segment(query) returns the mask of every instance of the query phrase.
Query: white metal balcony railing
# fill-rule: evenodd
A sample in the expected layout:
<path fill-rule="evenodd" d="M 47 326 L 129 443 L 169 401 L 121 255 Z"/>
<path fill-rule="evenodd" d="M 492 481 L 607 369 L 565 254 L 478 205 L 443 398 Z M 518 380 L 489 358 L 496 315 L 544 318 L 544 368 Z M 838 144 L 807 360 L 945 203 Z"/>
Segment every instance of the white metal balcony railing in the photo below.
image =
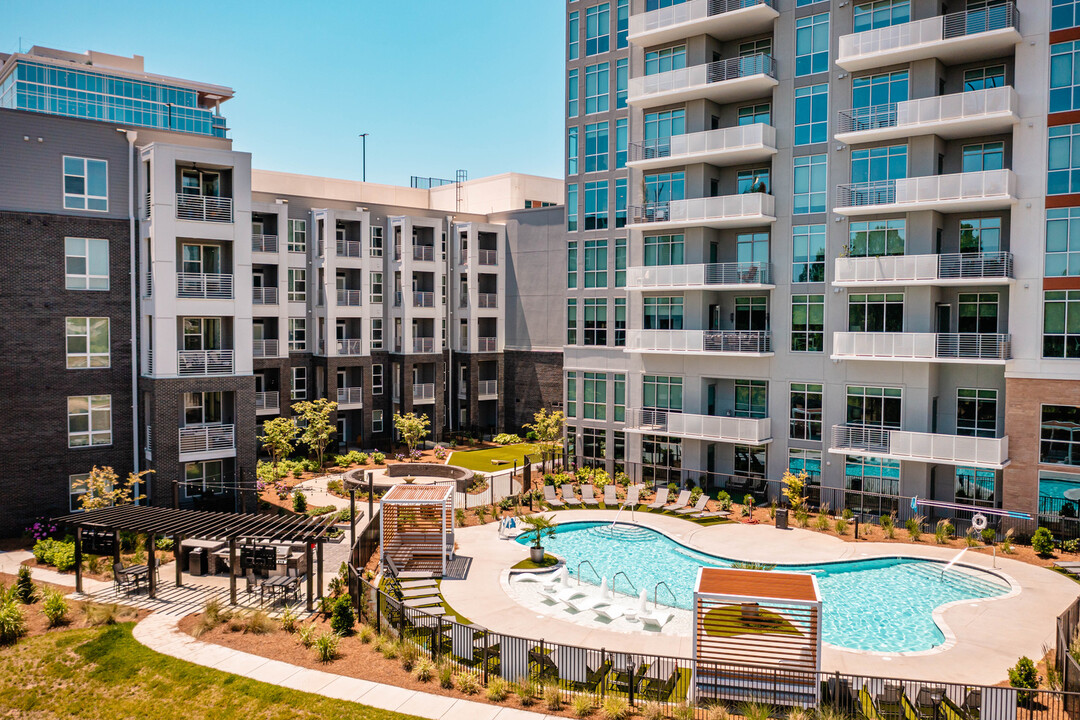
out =
<path fill-rule="evenodd" d="M 339 406 L 346 405 L 362 406 L 363 402 L 363 388 L 358 386 L 352 387 L 341 387 L 337 388 L 337 402 Z"/>
<path fill-rule="evenodd" d="M 763 222 L 774 219 L 775 196 L 764 193 L 746 193 L 746 194 L 679 200 L 631 206 L 629 212 L 633 224 L 669 224 L 673 226 L 692 226 L 696 224 L 719 227 L 734 226 L 747 222 Z"/>
<path fill-rule="evenodd" d="M 277 305 L 279 296 L 277 286 L 257 286 L 253 288 L 253 304 L 260 305 Z"/>
<path fill-rule="evenodd" d="M 252 252 L 259 252 L 276 253 L 278 250 L 278 236 L 271 234 L 252 234 Z"/>
<path fill-rule="evenodd" d="M 1016 177 L 1010 169 L 992 170 L 927 176 L 841 185 L 837 187 L 837 211 L 865 208 L 872 212 L 883 206 L 905 207 L 946 205 L 966 203 L 973 206 L 989 201 L 1000 203 L 1011 203 L 1015 198 Z"/>
<path fill-rule="evenodd" d="M 179 451 L 181 455 L 196 453 L 212 452 L 235 449 L 235 425 L 209 425 L 205 426 L 184 427 L 179 429 Z"/>
<path fill-rule="evenodd" d="M 497 352 L 498 346 L 497 337 L 479 337 L 477 341 L 477 352 Z"/>
<path fill-rule="evenodd" d="M 683 25 L 723 15 L 737 11 L 755 8 L 772 8 L 774 3 L 770 0 L 690 0 L 686 2 L 642 13 L 631 15 L 629 20 L 628 33 L 631 38 L 637 36 Z M 734 22 L 730 18 L 719 18 L 718 27 Z M 774 17 L 776 13 L 772 12 L 765 17 Z"/>
<path fill-rule="evenodd" d="M 234 350 L 184 350 L 178 352 L 178 374 L 182 376 L 228 375 L 234 374 Z"/>
<path fill-rule="evenodd" d="M 361 355 L 363 351 L 363 346 L 362 339 L 337 339 L 336 344 L 337 354 L 345 356 Z"/>
<path fill-rule="evenodd" d="M 279 339 L 253 339 L 252 351 L 253 357 L 275 357 L 278 355 Z"/>
<path fill-rule="evenodd" d="M 434 247 L 427 245 L 413 245 L 413 259 L 416 261 L 434 261 Z"/>
<path fill-rule="evenodd" d="M 747 150 L 757 150 L 775 152 L 776 144 L 776 131 L 774 126 L 761 123 L 693 133 L 675 135 L 629 144 L 629 161 L 636 162 L 657 159 L 668 159 L 677 160 L 682 158 L 702 156 L 714 157 L 730 154 L 733 162 L 740 161 Z"/>
<path fill-rule="evenodd" d="M 144 198 L 141 210 L 141 219 L 146 220 L 151 220 L 152 202 L 152 193 L 146 192 Z"/>
<path fill-rule="evenodd" d="M 771 419 L 701 415 L 661 410 L 632 408 L 627 411 L 626 425 L 628 429 L 644 432 L 738 443 L 759 444 L 771 440 Z"/>
<path fill-rule="evenodd" d="M 413 340 L 413 353 L 430 353 L 434 352 L 434 337 L 415 337 Z"/>
<path fill-rule="evenodd" d="M 337 306 L 361 306 L 362 291 L 354 289 L 337 289 Z"/>
<path fill-rule="evenodd" d="M 498 380 L 479 380 L 477 386 L 478 396 L 492 396 L 497 395 L 498 389 Z"/>
<path fill-rule="evenodd" d="M 493 266 L 497 265 L 498 259 L 498 255 L 497 250 L 481 249 L 480 248 L 478 261 L 479 265 L 488 266 Z"/>
<path fill-rule="evenodd" d="M 772 353 L 770 331 L 752 330 L 748 331 L 692 330 L 632 330 L 627 332 L 627 341 L 626 350 L 644 352 L 701 352 L 705 353 L 762 354 Z"/>
<path fill-rule="evenodd" d="M 497 308 L 498 306 L 498 297 L 496 293 L 478 293 L 478 308 L 484 309 Z"/>
<path fill-rule="evenodd" d="M 950 54 L 957 45 L 964 44 L 964 38 L 970 38 L 969 43 L 978 42 L 977 35 L 997 31 L 1009 31 L 1008 42 L 1015 42 L 1013 35 L 1018 36 L 1019 17 L 1014 3 L 1008 2 L 989 7 L 948 14 L 841 36 L 836 64 L 847 70 L 857 70 L 885 63 L 931 58 L 956 59 Z M 997 50 L 996 46 L 986 48 L 991 53 Z"/>
<path fill-rule="evenodd" d="M 775 85 L 776 69 L 776 61 L 770 54 L 759 53 L 754 55 L 731 58 L 654 74 L 629 78 L 628 93 L 631 104 L 644 98 L 663 97 L 683 91 L 691 91 L 696 88 L 706 88 L 711 85 L 761 75 L 771 78 Z"/>
<path fill-rule="evenodd" d="M 232 274 L 208 273 L 177 273 L 177 298 L 225 299 L 233 299 L 233 278 Z"/>
<path fill-rule="evenodd" d="M 952 253 L 936 255 L 901 255 L 835 258 L 835 285 L 868 284 L 964 284 L 978 280 L 1007 280 L 1014 277 L 1012 252 L 988 252 L 984 253 Z"/>
<path fill-rule="evenodd" d="M 413 397 L 414 401 L 427 400 L 433 400 L 435 396 L 435 383 L 421 383 L 419 384 L 413 384 Z"/>
<path fill-rule="evenodd" d="M 990 116 L 1012 117 L 1017 115 L 1018 97 L 1013 87 L 996 87 L 960 93 L 917 99 L 862 108 L 843 110 L 839 112 L 838 134 L 867 132 L 889 128 L 905 128 L 909 132 L 925 127 L 929 131 L 943 124 L 983 120 Z"/>
<path fill-rule="evenodd" d="M 184 220 L 229 223 L 233 222 L 233 198 L 177 193 L 176 198 L 176 218 Z"/>
<path fill-rule="evenodd" d="M 984 438 L 934 433 L 928 433 L 847 425 L 834 425 L 832 429 L 830 452 L 842 454 L 860 454 L 881 455 L 896 459 L 959 465 L 968 465 L 1001 468 L 1009 461 L 1008 436 L 997 438 Z"/>
<path fill-rule="evenodd" d="M 344 257 L 357 258 L 362 257 L 363 247 L 362 243 L 358 241 L 337 240 L 336 245 L 336 254 L 340 257 Z"/>
<path fill-rule="evenodd" d="M 721 286 L 770 285 L 770 264 L 762 262 L 754 262 L 740 263 L 721 263 L 657 266 L 636 266 L 628 269 L 627 287 L 631 289 L 712 287 Z"/>
<path fill-rule="evenodd" d="M 413 291 L 413 307 L 425 307 L 427 308 L 434 307 L 434 292 L 425 292 Z"/>
<path fill-rule="evenodd" d="M 842 359 L 924 360 L 993 361 L 1005 361 L 1011 359 L 1011 336 L 1007 334 L 991 333 L 905 333 L 875 332 L 835 332 L 833 340 L 833 358 Z"/>
<path fill-rule="evenodd" d="M 144 275 L 144 297 L 152 297 L 153 285 L 152 276 L 152 272 L 146 272 Z"/>
<path fill-rule="evenodd" d="M 278 411 L 280 406 L 279 391 L 262 391 L 255 393 L 255 405 L 256 411 Z"/>

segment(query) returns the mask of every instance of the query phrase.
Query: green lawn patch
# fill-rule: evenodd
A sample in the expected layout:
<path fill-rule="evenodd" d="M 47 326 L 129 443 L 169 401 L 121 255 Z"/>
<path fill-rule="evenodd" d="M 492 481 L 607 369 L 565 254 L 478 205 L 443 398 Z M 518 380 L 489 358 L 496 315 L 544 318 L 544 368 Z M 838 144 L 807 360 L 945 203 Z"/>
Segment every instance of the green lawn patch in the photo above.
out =
<path fill-rule="evenodd" d="M 540 569 L 550 567 L 558 563 L 558 558 L 552 555 L 545 553 L 543 561 L 540 563 L 534 563 L 531 559 L 527 558 L 514 565 L 511 569 L 517 570 L 526 569 Z"/>
<path fill-rule="evenodd" d="M 539 462 L 538 448 L 535 444 L 529 443 L 517 444 L 479 450 L 453 452 L 448 459 L 448 464 L 463 467 L 478 472 L 489 473 L 512 468 L 516 460 L 519 468 L 523 465 L 527 454 L 532 462 Z M 499 464 L 493 464 L 493 460 L 504 461 Z"/>
<path fill-rule="evenodd" d="M 58 631 L 26 639 L 0 653 L 0 708 L 21 717 L 163 718 L 237 720 L 292 718 L 312 719 L 330 717 L 363 720 L 419 720 L 411 716 L 293 690 L 207 668 L 154 652 L 134 640 L 131 622 L 107 627 Z"/>
<path fill-rule="evenodd" d="M 742 605 L 728 605 L 709 609 L 706 614 L 702 625 L 707 635 L 717 637 L 730 637 L 749 634 L 770 635 L 798 635 L 802 634 L 792 623 L 777 613 L 759 607 L 753 608 L 752 614 L 744 614 Z"/>

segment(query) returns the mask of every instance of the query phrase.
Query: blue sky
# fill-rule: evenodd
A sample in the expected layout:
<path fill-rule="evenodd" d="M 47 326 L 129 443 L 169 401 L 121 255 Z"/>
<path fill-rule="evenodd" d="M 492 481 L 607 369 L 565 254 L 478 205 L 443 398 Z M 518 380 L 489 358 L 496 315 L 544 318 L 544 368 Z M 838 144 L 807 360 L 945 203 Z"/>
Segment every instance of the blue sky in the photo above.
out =
<path fill-rule="evenodd" d="M 406 185 L 411 175 L 453 178 L 457 168 L 467 169 L 470 178 L 511 171 L 562 177 L 562 84 L 564 0 L 308 0 L 247 2 L 234 0 L 171 2 L 0 0 L 0 51 L 10 52 L 36 44 L 80 52 L 93 49 L 122 55 L 143 54 L 149 72 L 232 86 L 237 95 L 223 106 L 235 149 L 252 152 L 256 168 L 361 179 L 361 132 L 367 132 L 367 180 Z"/>

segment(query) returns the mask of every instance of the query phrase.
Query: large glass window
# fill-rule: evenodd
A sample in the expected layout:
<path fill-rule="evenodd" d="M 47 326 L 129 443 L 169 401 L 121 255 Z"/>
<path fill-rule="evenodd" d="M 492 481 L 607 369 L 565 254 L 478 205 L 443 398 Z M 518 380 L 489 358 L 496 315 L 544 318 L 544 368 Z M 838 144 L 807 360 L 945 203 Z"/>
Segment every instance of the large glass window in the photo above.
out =
<path fill-rule="evenodd" d="M 568 60 L 575 60 L 579 58 L 580 17 L 578 11 L 574 11 L 568 14 Z"/>
<path fill-rule="evenodd" d="M 378 304 L 383 302 L 383 272 L 369 272 L 369 302 Z"/>
<path fill-rule="evenodd" d="M 768 298 L 764 296 L 745 296 L 734 298 L 735 309 L 734 318 L 734 329 L 741 331 L 763 331 L 768 329 Z"/>
<path fill-rule="evenodd" d="M 793 259 L 792 282 L 796 283 L 819 282 L 825 282 L 826 230 L 826 225 L 802 225 L 793 227 Z"/>
<path fill-rule="evenodd" d="M 981 68 L 975 68 L 964 71 L 964 91 L 974 91 L 1005 86 L 1005 69 L 1004 65 L 994 65 Z"/>
<path fill-rule="evenodd" d="M 1047 187 L 1047 194 L 1064 194 L 1080 192 L 1080 141 L 1080 124 L 1049 127 Z"/>
<path fill-rule="evenodd" d="M 795 73 L 796 77 L 827 71 L 829 60 L 829 12 L 797 18 L 795 28 Z"/>
<path fill-rule="evenodd" d="M 616 28 L 617 40 L 616 47 L 620 49 L 628 47 L 628 32 L 630 9 L 630 5 L 629 0 L 617 0 L 617 24 Z"/>
<path fill-rule="evenodd" d="M 613 408 L 613 420 L 616 422 L 625 422 L 626 390 L 626 374 L 613 374 L 614 403 Z"/>
<path fill-rule="evenodd" d="M 626 287 L 626 275 L 628 256 L 628 244 L 626 238 L 617 238 L 615 242 L 615 255 L 614 259 L 615 271 L 614 287 Z"/>
<path fill-rule="evenodd" d="M 735 445 L 733 451 L 733 474 L 737 476 L 756 478 L 765 478 L 767 463 L 767 446 L 763 445 L 757 446 Z"/>
<path fill-rule="evenodd" d="M 628 102 L 629 59 L 625 58 L 616 60 L 616 109 L 622 109 L 627 107 Z"/>
<path fill-rule="evenodd" d="M 620 347 L 624 347 L 626 343 L 627 310 L 626 298 L 614 298 L 614 345 Z"/>
<path fill-rule="evenodd" d="M 826 170 L 827 154 L 794 157 L 794 200 L 793 213 L 798 214 L 825 212 L 827 205 L 827 175 Z"/>
<path fill-rule="evenodd" d="M 306 269 L 302 268 L 288 268 L 288 302 L 306 302 Z"/>
<path fill-rule="evenodd" d="M 827 141 L 828 109 L 828 83 L 803 87 L 795 88 L 795 122 L 794 145 L 804 145 Z"/>
<path fill-rule="evenodd" d="M 769 193 L 771 181 L 769 167 L 765 166 L 761 167 L 737 171 L 737 183 L 736 190 L 737 194 L 754 193 Z"/>
<path fill-rule="evenodd" d="M 997 436 L 997 391 L 992 389 L 957 388 L 956 435 L 993 438 Z"/>
<path fill-rule="evenodd" d="M 609 111 L 609 63 L 605 62 L 585 67 L 585 114 L 591 114 Z"/>
<path fill-rule="evenodd" d="M 1080 108 L 1080 40 L 1050 45 L 1050 79 L 1049 112 L 1071 111 Z"/>
<path fill-rule="evenodd" d="M 306 318 L 289 318 L 288 329 L 288 348 L 290 352 L 304 352 L 306 349 Z"/>
<path fill-rule="evenodd" d="M 789 438 L 796 439 L 818 441 L 822 440 L 822 408 L 823 388 L 822 384 L 791 383 L 790 387 L 789 418 Z"/>
<path fill-rule="evenodd" d="M 900 465 L 899 461 L 867 457 L 845 456 L 845 487 L 851 490 L 888 495 L 895 495 L 899 494 Z"/>
<path fill-rule="evenodd" d="M 567 249 L 567 289 L 573 289 L 577 288 L 578 259 L 577 242 L 569 242 Z"/>
<path fill-rule="evenodd" d="M 880 294 L 851 294 L 848 301 L 849 311 L 849 332 L 903 332 L 903 311 L 904 295 L 900 293 Z"/>
<path fill-rule="evenodd" d="M 855 78 L 852 82 L 852 106 L 856 109 L 870 108 L 883 105 L 898 103 L 908 100 L 909 88 L 909 74 L 907 70 Z"/>
<path fill-rule="evenodd" d="M 63 156 L 63 205 L 65 209 L 100 211 L 108 211 L 108 166 L 106 161 L 67 156 Z"/>
<path fill-rule="evenodd" d="M 852 151 L 851 160 L 851 177 L 853 183 L 865 183 L 905 178 L 907 171 L 907 145 L 871 148 Z"/>
<path fill-rule="evenodd" d="M 586 8 L 586 28 L 585 55 L 589 56 L 609 52 L 610 48 L 610 7 L 609 2 Z"/>
<path fill-rule="evenodd" d="M 646 203 L 650 204 L 681 200 L 685 198 L 685 172 L 671 172 L 649 175 L 645 175 L 645 197 Z"/>
<path fill-rule="evenodd" d="M 767 397 L 768 393 L 768 381 L 764 380 L 734 379 L 735 403 L 734 415 L 738 417 L 761 418 L 767 417 L 768 409 Z"/>
<path fill-rule="evenodd" d="M 955 472 L 955 478 L 954 501 L 959 503 L 992 508 L 996 506 L 996 471 L 972 467 L 956 467 Z"/>
<path fill-rule="evenodd" d="M 854 9 L 854 19 L 853 32 L 860 32 L 910 22 L 910 0 L 877 0 L 875 1 L 856 5 Z"/>
<path fill-rule="evenodd" d="M 1080 0 L 1052 0 L 1051 21 L 1051 30 L 1069 29 L 1080 25 Z"/>
<path fill-rule="evenodd" d="M 566 319 L 567 321 L 567 345 L 573 345 L 577 343 L 577 300 L 574 298 L 568 298 L 567 303 Z"/>
<path fill-rule="evenodd" d="M 874 257 L 890 255 L 903 255 L 905 251 L 906 221 L 901 219 L 876 220 L 850 223 L 849 232 L 849 241 L 846 249 L 848 254 L 853 257 Z"/>
<path fill-rule="evenodd" d="M 766 124 L 771 124 L 771 103 L 762 103 L 754 105 L 740 107 L 737 111 L 737 124 L 741 126 L 759 123 Z"/>
<path fill-rule="evenodd" d="M 69 290 L 110 290 L 109 249 L 109 241 L 105 239 L 65 238 L 65 287 Z"/>
<path fill-rule="evenodd" d="M 958 298 L 958 333 L 997 333 L 998 327 L 999 297 L 997 293 L 961 293 Z"/>
<path fill-rule="evenodd" d="M 628 147 L 628 118 L 616 119 L 615 146 L 615 168 L 620 169 L 626 167 Z"/>
<path fill-rule="evenodd" d="M 71 369 L 104 368 L 110 367 L 110 322 L 108 317 L 68 317 L 65 322 L 66 330 L 66 368 Z"/>
<path fill-rule="evenodd" d="M 1080 358 L 1080 290 L 1044 291 L 1044 311 L 1043 358 Z"/>
<path fill-rule="evenodd" d="M 1072 276 L 1080 276 L 1080 208 L 1046 209 L 1046 249 L 1044 274 L 1049 277 Z"/>
<path fill-rule="evenodd" d="M 615 228 L 621 228 L 625 227 L 627 223 L 628 207 L 628 178 L 620 178 L 615 180 Z"/>
<path fill-rule="evenodd" d="M 608 181 L 585 183 L 585 196 L 584 229 L 589 230 L 604 229 L 608 228 Z"/>
<path fill-rule="evenodd" d="M 68 448 L 112 445 L 111 420 L 111 395 L 90 395 L 88 396 L 71 396 L 67 398 L 68 412 Z"/>
<path fill-rule="evenodd" d="M 683 234 L 673 235 L 649 236 L 644 237 L 644 266 L 655 266 L 678 265 L 684 264 L 684 238 Z"/>
<path fill-rule="evenodd" d="M 962 172 L 976 172 L 1002 169 L 1004 165 L 1003 142 L 993 142 L 967 145 L 962 148 Z"/>
<path fill-rule="evenodd" d="M 998 253 L 1001 249 L 1001 217 L 989 217 L 986 218 L 960 219 L 960 253 Z"/>
<path fill-rule="evenodd" d="M 567 94 L 568 101 L 567 112 L 567 117 L 572 118 L 577 117 L 579 113 L 579 69 L 572 69 L 568 71 Z"/>
<path fill-rule="evenodd" d="M 583 377 L 583 416 L 585 419 L 606 420 L 606 389 L 607 385 L 606 374 L 602 373 L 584 372 Z"/>
<path fill-rule="evenodd" d="M 788 448 L 788 470 L 794 474 L 806 473 L 808 485 L 819 485 L 821 476 L 821 451 L 799 448 Z"/>
<path fill-rule="evenodd" d="M 792 315 L 791 346 L 792 352 L 824 352 L 824 295 L 793 295 L 791 299 Z"/>
<path fill-rule="evenodd" d="M 646 113 L 644 117 L 644 144 L 646 157 L 655 157 L 666 156 L 670 154 L 670 137 L 685 134 L 685 110 L 680 109 Z"/>
<path fill-rule="evenodd" d="M 586 240 L 584 247 L 584 288 L 602 288 L 607 286 L 608 248 L 608 242 L 605 238 L 601 240 Z"/>
<path fill-rule="evenodd" d="M 288 229 L 287 248 L 289 252 L 302 253 L 306 253 L 306 233 L 307 225 L 306 220 L 300 219 L 288 219 Z"/>
<path fill-rule="evenodd" d="M 1041 410 L 1040 451 L 1039 462 L 1043 464 L 1054 464 L 1080 466 L 1080 407 L 1061 405 L 1043 405 Z"/>
<path fill-rule="evenodd" d="M 609 131 L 609 122 L 603 122 L 585 125 L 585 172 L 608 171 Z"/>
<path fill-rule="evenodd" d="M 645 57 L 645 75 L 651 75 L 686 68 L 686 47 L 685 45 L 646 52 Z"/>
<path fill-rule="evenodd" d="M 681 377 L 654 375 L 643 375 L 643 407 L 647 409 L 655 409 L 681 412 L 683 405 L 683 382 Z"/>
<path fill-rule="evenodd" d="M 650 330 L 683 330 L 683 317 L 684 301 L 683 297 L 650 297 L 643 297 L 643 312 L 644 328 Z"/>
<path fill-rule="evenodd" d="M 865 427 L 873 427 L 887 429 L 900 429 L 902 420 L 902 392 L 900 388 L 879 387 L 847 386 L 847 424 Z"/>
<path fill-rule="evenodd" d="M 574 371 L 568 371 L 566 374 L 566 417 L 577 417 L 577 410 L 576 406 L 577 396 L 577 373 Z"/>
<path fill-rule="evenodd" d="M 579 128 L 575 126 L 568 128 L 567 151 L 567 175 L 576 175 L 579 171 L 578 167 L 579 155 Z"/>
<path fill-rule="evenodd" d="M 769 262 L 769 232 L 757 232 L 755 233 L 741 233 L 736 236 L 736 261 L 741 264 L 757 263 L 764 264 Z"/>
<path fill-rule="evenodd" d="M 592 467 L 603 467 L 606 459 L 606 430 L 601 428 L 590 428 L 586 427 L 582 429 L 582 457 L 585 464 Z"/>
<path fill-rule="evenodd" d="M 658 436 L 645 435 L 642 439 L 642 481 L 648 484 L 661 486 L 673 482 L 680 483 L 681 453 L 681 440 L 677 438 L 670 438 Z"/>
<path fill-rule="evenodd" d="M 567 231 L 577 231 L 578 227 L 578 183 L 569 183 L 567 186 Z"/>

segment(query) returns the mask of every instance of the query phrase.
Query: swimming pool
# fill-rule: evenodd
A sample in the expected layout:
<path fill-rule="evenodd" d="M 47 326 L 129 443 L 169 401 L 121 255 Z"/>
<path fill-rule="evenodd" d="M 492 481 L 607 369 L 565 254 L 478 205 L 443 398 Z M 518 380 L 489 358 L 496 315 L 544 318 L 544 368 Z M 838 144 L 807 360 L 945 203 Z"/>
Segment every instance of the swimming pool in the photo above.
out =
<path fill-rule="evenodd" d="M 932 616 L 934 609 L 949 602 L 990 598 L 1008 593 L 1010 588 L 1003 580 L 986 572 L 978 575 L 955 569 L 944 571 L 943 564 L 922 560 L 896 557 L 806 565 L 777 565 L 777 569 L 815 574 L 823 599 L 823 640 L 842 648 L 883 652 L 929 651 L 946 640 Z M 663 581 L 674 592 L 674 603 L 662 589 L 659 600 L 689 610 L 697 571 L 700 566 L 729 567 L 732 561 L 690 549 L 656 531 L 642 526 L 620 524 L 613 529 L 607 522 L 560 522 L 556 536 L 544 540 L 546 550 L 565 559 L 571 574 L 577 574 L 582 561 L 588 561 L 596 570 L 595 575 L 587 565 L 581 569 L 582 581 L 598 585 L 602 576 L 611 584 L 616 573 L 625 572 L 637 590 L 646 589 L 651 601 L 657 583 Z M 613 589 L 629 593 L 629 586 L 620 575 Z M 527 544 L 525 536 L 517 538 L 519 543 Z"/>

